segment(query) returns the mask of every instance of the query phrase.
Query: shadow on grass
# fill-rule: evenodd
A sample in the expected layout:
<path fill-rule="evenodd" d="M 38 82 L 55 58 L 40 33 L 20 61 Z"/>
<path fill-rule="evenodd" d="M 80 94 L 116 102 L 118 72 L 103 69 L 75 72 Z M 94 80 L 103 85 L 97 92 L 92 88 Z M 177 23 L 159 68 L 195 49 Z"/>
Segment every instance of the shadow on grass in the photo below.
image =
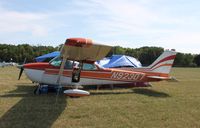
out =
<path fill-rule="evenodd" d="M 160 97 L 162 98 L 166 97 L 170 97 L 170 95 L 168 94 L 163 92 L 159 92 L 151 89 L 143 88 L 135 88 L 137 89 L 132 89 L 133 91 L 133 93 L 145 95 L 151 97 Z"/>
<path fill-rule="evenodd" d="M 67 106 L 67 101 L 65 96 L 61 95 L 58 96 L 57 101 L 55 94 L 51 94 L 45 95 L 47 94 L 40 95 L 38 96 L 33 94 L 34 87 L 32 86 L 19 85 L 17 89 L 5 95 L 2 95 L 1 98 L 18 97 L 23 98 L 18 102 L 3 115 L 0 119 L 0 127 L 2 128 L 7 127 L 5 128 L 16 127 L 21 127 L 19 128 L 26 127 L 34 127 L 47 128 L 52 126 L 52 125 L 57 119 Z"/>
<path fill-rule="evenodd" d="M 130 91 L 124 92 L 115 92 L 111 90 L 112 91 L 100 92 L 96 91 L 98 92 L 93 92 L 89 93 L 92 95 L 90 96 L 95 95 L 112 95 L 125 94 L 133 94 L 133 92 L 128 92 Z"/>
<path fill-rule="evenodd" d="M 140 94 L 152 97 L 158 97 L 162 98 L 166 97 L 170 97 L 171 96 L 167 94 L 167 93 L 155 91 L 155 90 L 144 88 L 134 88 L 130 91 L 114 92 L 116 91 L 112 90 L 104 92 L 99 91 L 95 92 L 92 92 L 89 94 L 94 95 L 111 95 L 126 94 L 134 94 L 132 93 Z"/>

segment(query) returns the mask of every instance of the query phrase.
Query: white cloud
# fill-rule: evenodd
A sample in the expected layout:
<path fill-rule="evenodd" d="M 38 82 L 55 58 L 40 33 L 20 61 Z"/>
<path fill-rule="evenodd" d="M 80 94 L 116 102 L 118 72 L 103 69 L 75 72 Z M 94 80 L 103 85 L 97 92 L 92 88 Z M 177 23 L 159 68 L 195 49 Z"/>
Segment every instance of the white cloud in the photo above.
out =
<path fill-rule="evenodd" d="M 200 49 L 196 47 L 200 40 L 199 31 L 195 32 L 194 28 L 195 29 L 199 28 L 198 22 L 199 17 L 194 14 L 183 16 L 173 15 L 165 11 L 167 10 L 163 11 L 160 6 L 160 11 L 157 9 L 148 8 L 148 4 L 142 4 L 135 2 L 126 0 L 124 1 L 111 0 L 104 2 L 106 1 L 91 0 L 95 3 L 93 6 L 93 11 L 90 7 L 90 13 L 94 14 L 100 11 L 105 16 L 102 18 L 91 17 L 87 20 L 94 29 L 93 32 L 98 33 L 98 37 L 112 40 L 115 42 L 124 42 L 120 45 L 132 46 L 130 47 L 149 45 L 154 46 L 152 45 L 168 48 L 174 48 L 181 52 L 188 52 L 195 53 Z M 98 7 L 98 10 L 94 9 Z M 129 43 L 123 43 L 125 42 L 131 42 Z M 191 50 L 195 48 L 197 50 Z M 142 2 L 145 3 L 145 1 Z"/>
<path fill-rule="evenodd" d="M 34 13 L 20 12 L 8 10 L 5 9 L 0 6 L 0 16 L 1 14 L 0 21 L 0 33 L 8 34 L 12 33 L 25 32 L 30 32 L 32 35 L 37 36 L 47 35 L 47 30 L 45 27 L 41 22 L 48 18 L 48 15 L 39 13 Z"/>
<path fill-rule="evenodd" d="M 94 38 L 94 40 L 101 40 L 107 42 L 113 42 L 108 44 L 125 46 L 126 47 L 138 47 L 151 45 L 152 46 L 160 46 L 166 48 L 174 48 L 181 52 L 189 52 L 196 53 L 199 49 L 197 46 L 200 40 L 200 26 L 199 22 L 200 18 L 196 13 L 192 13 L 191 5 L 187 7 L 187 3 L 184 4 L 184 9 L 180 4 L 178 8 L 174 5 L 179 5 L 175 2 L 162 2 L 158 0 L 122 0 L 109 0 L 105 1 L 95 0 L 77 0 L 75 1 L 70 1 L 67 5 L 64 0 L 62 3 L 67 6 L 56 10 L 52 9 L 47 11 L 49 13 L 37 12 L 21 12 L 7 9 L 0 5 L 0 33 L 6 35 L 13 33 L 13 35 L 21 33 L 22 36 L 27 33 L 34 37 L 42 37 L 37 40 L 48 40 L 57 41 L 61 38 L 68 38 L 64 36 L 76 36 Z M 179 15 L 181 11 L 182 15 Z M 29 37 L 27 40 L 32 38 Z"/>
<path fill-rule="evenodd" d="M 178 32 L 172 36 L 160 39 L 161 41 L 162 39 L 163 43 L 157 45 L 159 45 L 165 47 L 171 47 L 177 49 L 178 52 L 191 53 L 200 53 L 200 46 L 199 48 L 200 40 L 200 32 Z"/>
<path fill-rule="evenodd" d="M 138 4 L 132 3 L 134 2 L 122 1 L 115 1 L 111 0 L 106 2 L 102 1 L 92 1 L 98 3 L 95 5 L 99 7 L 94 7 L 94 14 L 97 10 L 95 8 L 101 8 L 102 15 L 103 14 L 105 14 L 105 19 L 96 18 L 89 22 L 93 23 L 93 25 L 100 25 L 102 26 L 98 28 L 103 31 L 104 31 L 104 29 L 108 30 L 110 29 L 112 30 L 113 29 L 118 32 L 122 30 L 124 31 L 131 32 L 133 31 L 135 34 L 135 30 L 139 27 L 143 29 L 144 27 L 148 27 L 148 25 L 149 25 L 157 19 L 158 19 L 155 13 L 149 10 Z"/>

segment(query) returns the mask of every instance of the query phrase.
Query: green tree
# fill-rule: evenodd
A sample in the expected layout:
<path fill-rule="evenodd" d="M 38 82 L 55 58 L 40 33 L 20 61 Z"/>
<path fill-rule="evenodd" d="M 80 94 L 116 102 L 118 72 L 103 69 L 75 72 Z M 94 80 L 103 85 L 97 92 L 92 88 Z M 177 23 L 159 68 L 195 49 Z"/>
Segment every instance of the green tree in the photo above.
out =
<path fill-rule="evenodd" d="M 200 54 L 199 54 L 194 57 L 194 61 L 193 62 L 198 66 L 200 66 Z"/>
<path fill-rule="evenodd" d="M 158 55 L 159 57 L 164 50 L 162 49 L 164 48 L 156 47 L 142 47 L 138 49 L 137 48 L 139 56 L 139 60 L 143 65 L 144 66 L 150 65 L 152 63 L 158 58 Z"/>
<path fill-rule="evenodd" d="M 182 53 L 177 53 L 174 63 L 174 66 L 179 67 L 183 66 L 184 60 L 184 54 Z"/>

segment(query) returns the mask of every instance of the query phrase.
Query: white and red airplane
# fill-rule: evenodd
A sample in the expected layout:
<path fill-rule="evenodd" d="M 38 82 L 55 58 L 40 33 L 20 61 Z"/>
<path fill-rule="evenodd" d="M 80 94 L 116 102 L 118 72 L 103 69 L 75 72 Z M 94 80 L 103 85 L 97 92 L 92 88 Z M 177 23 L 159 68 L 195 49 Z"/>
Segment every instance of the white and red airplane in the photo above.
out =
<path fill-rule="evenodd" d="M 51 62 L 33 63 L 24 64 L 21 68 L 19 79 L 24 68 L 25 73 L 30 80 L 39 83 L 39 85 L 45 84 L 50 85 L 54 85 L 60 87 L 67 86 L 71 86 L 75 88 L 73 89 L 65 90 L 64 93 L 69 96 L 85 96 L 91 94 L 88 92 L 83 90 L 77 89 L 77 85 L 94 85 L 115 84 L 119 84 L 141 82 L 153 82 L 165 80 L 170 80 L 174 79 L 168 75 L 172 67 L 174 60 L 176 56 L 176 52 L 167 50 L 162 53 L 151 65 L 147 67 L 137 68 L 103 68 L 98 65 L 94 62 L 103 58 L 106 56 L 112 47 L 111 46 L 99 44 L 89 39 L 81 38 L 68 38 L 62 48 L 60 57 L 54 58 Z"/>

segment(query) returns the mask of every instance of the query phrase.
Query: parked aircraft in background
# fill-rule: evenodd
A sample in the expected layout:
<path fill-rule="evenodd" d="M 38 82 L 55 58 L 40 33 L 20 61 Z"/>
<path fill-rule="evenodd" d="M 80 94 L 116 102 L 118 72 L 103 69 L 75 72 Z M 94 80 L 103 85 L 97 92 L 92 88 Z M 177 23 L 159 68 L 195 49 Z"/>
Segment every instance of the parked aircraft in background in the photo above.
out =
<path fill-rule="evenodd" d="M 17 64 L 13 62 L 0 62 L 0 67 L 13 66 L 15 66 Z"/>

